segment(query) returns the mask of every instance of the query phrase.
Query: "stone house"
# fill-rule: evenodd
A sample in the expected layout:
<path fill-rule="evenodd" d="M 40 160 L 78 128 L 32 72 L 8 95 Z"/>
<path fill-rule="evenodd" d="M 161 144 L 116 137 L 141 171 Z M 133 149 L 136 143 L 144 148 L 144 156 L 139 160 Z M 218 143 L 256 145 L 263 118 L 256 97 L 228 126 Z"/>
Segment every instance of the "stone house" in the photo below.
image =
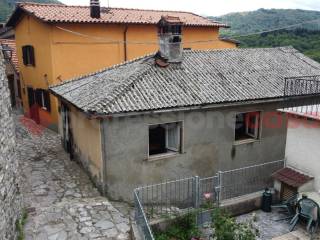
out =
<path fill-rule="evenodd" d="M 133 188 L 143 184 L 157 183 L 167 179 L 196 175 L 204 177 L 213 175 L 219 170 L 226 170 L 284 159 L 287 133 L 286 115 L 276 110 L 288 106 L 294 106 L 317 99 L 318 92 L 315 86 L 320 83 L 320 79 L 309 80 L 309 91 L 300 91 L 301 83 L 299 76 L 312 76 L 320 74 L 320 64 L 310 59 L 291 47 L 256 49 L 192 50 L 181 50 L 181 31 L 176 31 L 182 23 L 176 18 L 164 19 L 159 22 L 160 49 L 158 53 L 149 55 L 50 87 L 52 93 L 58 97 L 61 112 L 60 131 L 65 149 L 70 152 L 71 157 L 81 162 L 101 191 L 113 198 L 131 200 Z"/>
<path fill-rule="evenodd" d="M 219 39 L 219 28 L 229 27 L 225 24 L 219 23 L 193 13 L 185 12 L 132 9 L 99 7 L 99 1 L 91 1 L 90 7 L 88 1 L 88 6 L 70 6 L 59 4 L 19 3 L 5 26 L 14 28 L 21 79 L 22 96 L 24 113 L 40 124 L 57 131 L 59 115 L 57 101 L 55 97 L 48 94 L 48 86 L 56 84 L 71 78 L 92 72 L 156 51 L 158 47 L 158 39 L 157 24 L 161 17 L 168 15 L 180 18 L 183 22 L 184 40 L 183 48 L 205 49 L 235 48 L 237 43 L 224 39 Z"/>

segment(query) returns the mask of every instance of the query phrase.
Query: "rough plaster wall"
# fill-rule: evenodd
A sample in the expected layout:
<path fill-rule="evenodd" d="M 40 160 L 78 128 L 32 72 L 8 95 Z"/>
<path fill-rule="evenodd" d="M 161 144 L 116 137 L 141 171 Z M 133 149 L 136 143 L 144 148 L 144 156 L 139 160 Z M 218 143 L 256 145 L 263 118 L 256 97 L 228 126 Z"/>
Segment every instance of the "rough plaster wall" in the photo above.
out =
<path fill-rule="evenodd" d="M 18 184 L 19 180 L 17 156 L 15 152 L 15 133 L 13 119 L 11 115 L 10 98 L 7 79 L 5 73 L 2 54 L 0 52 L 0 240 L 11 240 L 16 238 L 15 223 L 19 216 L 21 208 L 21 197 Z"/>
<path fill-rule="evenodd" d="M 287 164 L 293 167 L 314 177 L 315 177 L 314 183 L 314 187 L 316 191 L 320 191 L 320 151 L 319 145 L 320 139 L 320 122 L 317 121 L 307 120 L 300 118 L 290 118 L 288 128 L 287 142 L 286 149 Z"/>
<path fill-rule="evenodd" d="M 201 177 L 213 176 L 219 170 L 227 170 L 284 159 L 287 130 L 286 121 L 281 121 L 280 127 L 274 127 L 262 126 L 261 140 L 245 144 L 234 145 L 234 122 L 228 123 L 228 116 L 235 116 L 235 112 L 262 111 L 262 119 L 266 119 L 270 110 L 273 114 L 279 106 L 271 104 L 264 105 L 242 107 L 231 109 L 225 109 L 209 111 L 189 112 L 176 114 L 172 113 L 168 113 L 157 115 L 133 118 L 112 119 L 104 121 L 105 134 L 106 164 L 106 174 L 107 192 L 112 198 L 119 199 L 131 200 L 133 188 L 141 185 L 157 183 L 170 179 L 170 180 L 197 175 Z M 153 124 L 166 123 L 176 121 L 183 121 L 183 139 L 184 151 L 180 154 L 171 157 L 153 161 L 148 161 L 148 124 Z M 219 120 L 222 115 L 225 118 Z"/>
<path fill-rule="evenodd" d="M 70 115 L 72 136 L 73 136 L 73 147 L 75 159 L 80 162 L 89 175 L 91 179 L 97 186 L 101 191 L 102 179 L 101 173 L 102 167 L 102 154 L 101 145 L 100 122 L 94 119 L 89 120 L 84 114 L 71 107 Z"/>

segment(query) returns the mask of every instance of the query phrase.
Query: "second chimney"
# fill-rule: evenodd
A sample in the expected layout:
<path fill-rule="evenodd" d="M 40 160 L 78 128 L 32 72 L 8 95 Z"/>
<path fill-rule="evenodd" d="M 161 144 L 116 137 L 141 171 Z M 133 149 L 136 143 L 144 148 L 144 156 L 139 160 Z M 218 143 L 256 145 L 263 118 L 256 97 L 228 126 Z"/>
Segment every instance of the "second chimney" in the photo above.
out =
<path fill-rule="evenodd" d="M 90 16 L 93 18 L 100 18 L 100 4 L 99 0 L 90 0 Z"/>

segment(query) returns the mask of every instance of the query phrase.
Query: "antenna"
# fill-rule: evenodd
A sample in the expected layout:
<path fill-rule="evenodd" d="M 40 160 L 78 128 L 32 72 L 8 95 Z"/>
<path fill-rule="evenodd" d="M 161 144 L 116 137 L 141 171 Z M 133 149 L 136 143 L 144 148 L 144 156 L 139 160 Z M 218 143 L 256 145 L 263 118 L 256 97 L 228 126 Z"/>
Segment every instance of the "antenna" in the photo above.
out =
<path fill-rule="evenodd" d="M 107 0 L 107 7 L 110 8 L 110 5 L 109 0 Z"/>

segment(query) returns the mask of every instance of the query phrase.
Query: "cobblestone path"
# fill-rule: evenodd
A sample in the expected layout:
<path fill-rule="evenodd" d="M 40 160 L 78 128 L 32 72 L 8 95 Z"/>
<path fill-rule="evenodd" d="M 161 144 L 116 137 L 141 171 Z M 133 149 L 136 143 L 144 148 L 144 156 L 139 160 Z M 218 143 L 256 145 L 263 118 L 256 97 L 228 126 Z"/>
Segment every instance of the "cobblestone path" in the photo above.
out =
<path fill-rule="evenodd" d="M 126 205 L 119 203 L 115 203 L 116 208 L 105 198 L 100 196 L 99 192 L 92 184 L 87 176 L 77 163 L 69 160 L 69 156 L 64 151 L 61 146 L 60 137 L 55 133 L 49 130 L 41 128 L 30 120 L 20 116 L 16 116 L 17 148 L 21 163 L 22 175 L 23 182 L 21 190 L 24 196 L 25 207 L 28 213 L 27 222 L 25 226 L 25 240 L 35 239 L 40 240 L 59 240 L 72 239 L 76 240 L 95 239 L 129 239 L 130 224 L 129 223 L 129 214 L 130 210 Z"/>

